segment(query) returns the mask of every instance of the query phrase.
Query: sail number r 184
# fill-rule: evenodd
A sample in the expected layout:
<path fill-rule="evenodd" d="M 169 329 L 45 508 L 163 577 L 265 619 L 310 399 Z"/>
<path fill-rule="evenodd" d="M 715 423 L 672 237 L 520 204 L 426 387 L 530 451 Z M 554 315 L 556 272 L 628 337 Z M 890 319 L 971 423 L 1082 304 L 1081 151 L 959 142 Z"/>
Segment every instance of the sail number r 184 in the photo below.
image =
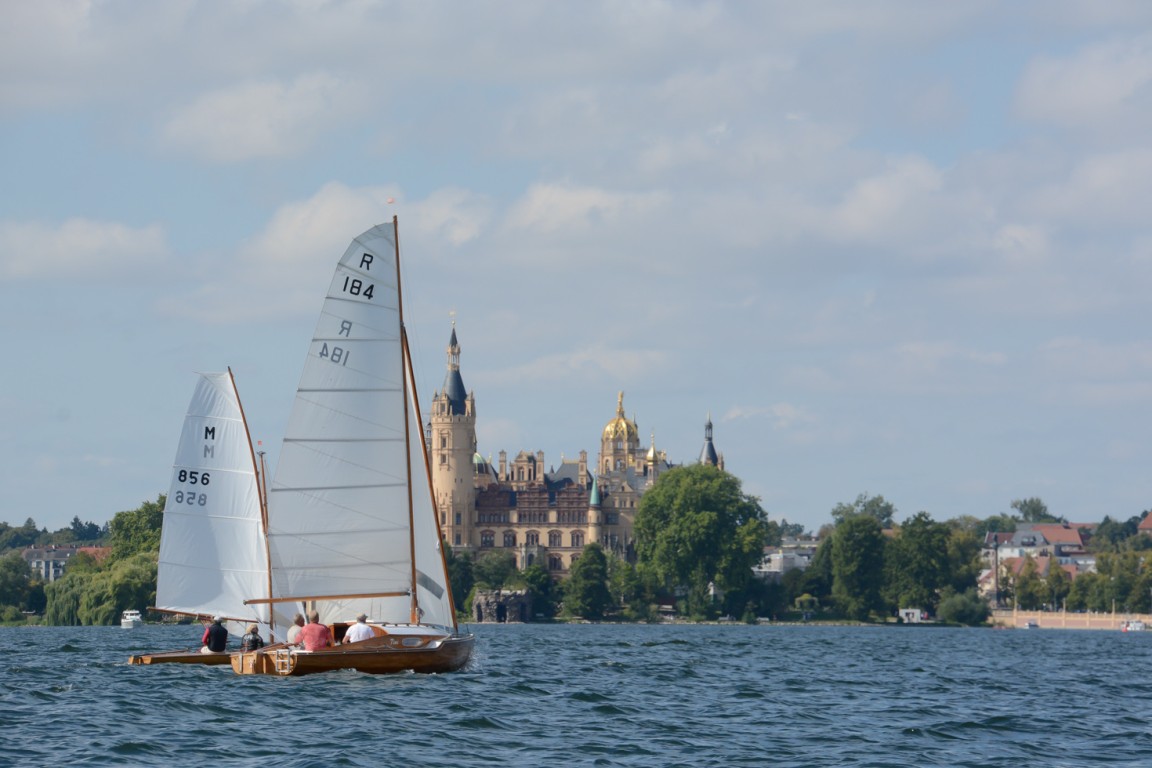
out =
<path fill-rule="evenodd" d="M 343 286 L 343 291 L 351 295 L 361 297 L 369 300 L 373 299 L 374 285 L 370 283 L 366 284 L 360 279 L 346 275 Z"/>

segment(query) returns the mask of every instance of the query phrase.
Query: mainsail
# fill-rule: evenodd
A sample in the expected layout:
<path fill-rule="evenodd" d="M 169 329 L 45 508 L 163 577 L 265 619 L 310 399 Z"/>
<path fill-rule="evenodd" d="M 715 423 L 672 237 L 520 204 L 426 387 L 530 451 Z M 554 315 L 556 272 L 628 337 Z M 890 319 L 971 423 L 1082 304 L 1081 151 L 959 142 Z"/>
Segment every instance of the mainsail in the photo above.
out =
<path fill-rule="evenodd" d="M 373 622 L 434 624 L 454 628 L 418 412 L 402 325 L 395 222 L 368 230 L 354 240 L 336 266 L 310 346 L 269 495 L 269 544 L 276 599 L 317 608 L 324 623 L 350 620 L 363 611 Z"/>
<path fill-rule="evenodd" d="M 238 623 L 255 622 L 268 626 L 271 615 L 268 605 L 246 605 L 244 600 L 269 594 L 268 560 L 255 459 L 239 398 L 230 372 L 200 374 L 183 426 L 163 516 L 158 572 L 156 608 L 166 612 L 205 616 L 219 615 Z"/>

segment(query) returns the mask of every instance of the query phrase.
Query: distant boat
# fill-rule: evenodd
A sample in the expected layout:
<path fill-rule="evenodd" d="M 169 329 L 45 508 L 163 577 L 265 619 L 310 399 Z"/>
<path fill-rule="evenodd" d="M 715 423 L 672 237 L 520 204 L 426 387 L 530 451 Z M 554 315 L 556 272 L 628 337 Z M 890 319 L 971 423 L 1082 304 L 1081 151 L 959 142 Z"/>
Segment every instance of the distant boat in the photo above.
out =
<path fill-rule="evenodd" d="M 1041 628 L 1037 621 L 1033 620 L 1028 620 L 1024 626 L 1025 629 L 1036 629 Z"/>
<path fill-rule="evenodd" d="M 274 614 L 269 605 L 246 605 L 244 601 L 256 595 L 271 595 L 265 527 L 265 514 L 255 456 L 232 372 L 200 374 L 184 421 L 163 516 L 155 611 L 205 620 L 221 615 L 232 635 L 239 637 L 252 622 L 264 628 L 266 637 L 271 637 L 277 626 L 287 628 L 291 622 Z M 228 664 L 228 654 L 201 654 L 199 648 L 131 656 L 131 664 L 181 663 Z"/>
<path fill-rule="evenodd" d="M 293 603 L 318 612 L 338 643 L 359 613 L 369 616 L 374 637 L 311 652 L 281 644 L 232 655 L 233 670 L 241 674 L 298 675 L 344 669 L 370 673 L 454 671 L 468 663 L 475 637 L 458 631 L 431 480 L 411 359 L 403 319 L 396 219 L 390 225 L 379 225 L 355 238 L 337 264 L 308 353 L 268 499 L 268 534 L 274 598 L 247 602 Z"/>
<path fill-rule="evenodd" d="M 1126 632 L 1146 631 L 1146 623 L 1140 620 L 1130 620 L 1122 623 L 1121 627 L 1121 631 Z"/>
<path fill-rule="evenodd" d="M 130 629 L 138 627 L 143 624 L 143 620 L 140 611 L 131 609 L 123 611 L 121 619 L 121 628 Z"/>

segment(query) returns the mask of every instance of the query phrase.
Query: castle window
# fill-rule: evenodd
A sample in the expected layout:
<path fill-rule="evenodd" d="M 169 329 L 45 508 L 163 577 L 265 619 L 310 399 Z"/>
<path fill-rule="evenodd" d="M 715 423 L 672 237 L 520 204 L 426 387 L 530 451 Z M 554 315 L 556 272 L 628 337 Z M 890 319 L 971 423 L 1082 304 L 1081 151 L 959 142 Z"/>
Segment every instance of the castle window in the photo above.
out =
<path fill-rule="evenodd" d="M 574 548 L 583 548 L 584 544 L 584 536 L 582 532 L 575 531 L 571 533 L 571 546 Z"/>
<path fill-rule="evenodd" d="M 506 548 L 512 548 L 516 546 L 516 536 L 514 532 L 510 531 L 505 531 L 503 538 L 503 546 Z"/>
<path fill-rule="evenodd" d="M 529 546 L 537 546 L 539 543 L 539 533 L 536 531 L 530 531 L 526 533 L 526 544 Z"/>
<path fill-rule="evenodd" d="M 562 546 L 561 539 L 561 532 L 557 531 L 549 531 L 549 542 L 548 547 L 557 548 Z"/>
<path fill-rule="evenodd" d="M 481 534 L 481 548 L 487 548 L 494 547 L 494 543 L 495 539 L 494 532 L 490 531 L 483 531 Z"/>
<path fill-rule="evenodd" d="M 563 570 L 563 566 L 561 557 L 557 555 L 549 555 L 549 570 L 554 571 L 558 571 Z"/>
<path fill-rule="evenodd" d="M 461 544 L 461 535 L 458 531 L 455 535 L 455 546 L 460 546 Z"/>

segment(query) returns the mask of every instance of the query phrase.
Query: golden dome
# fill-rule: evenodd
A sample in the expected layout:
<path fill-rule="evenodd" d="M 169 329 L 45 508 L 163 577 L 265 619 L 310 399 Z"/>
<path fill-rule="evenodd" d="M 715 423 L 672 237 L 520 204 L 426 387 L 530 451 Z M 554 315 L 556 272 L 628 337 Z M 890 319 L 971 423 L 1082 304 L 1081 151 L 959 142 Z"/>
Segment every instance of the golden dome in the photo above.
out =
<path fill-rule="evenodd" d="M 603 440 L 623 440 L 627 442 L 633 442 L 638 441 L 638 430 L 636 424 L 625 417 L 622 401 L 624 392 L 620 392 L 618 396 L 618 403 L 616 415 L 604 428 L 603 435 Z"/>

